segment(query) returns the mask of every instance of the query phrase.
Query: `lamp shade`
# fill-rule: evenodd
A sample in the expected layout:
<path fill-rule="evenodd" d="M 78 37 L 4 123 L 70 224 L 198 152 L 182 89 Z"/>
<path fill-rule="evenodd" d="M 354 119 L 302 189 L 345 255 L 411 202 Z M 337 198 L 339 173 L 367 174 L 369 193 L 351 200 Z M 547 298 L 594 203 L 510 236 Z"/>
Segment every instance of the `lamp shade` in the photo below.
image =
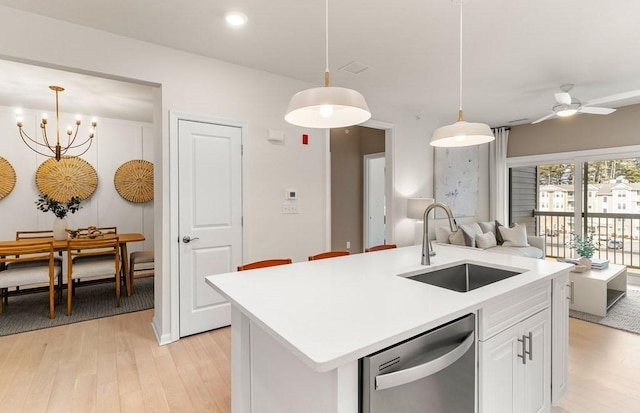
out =
<path fill-rule="evenodd" d="M 287 122 L 298 126 L 310 128 L 337 128 L 360 124 L 370 119 L 371 114 L 364 98 L 359 92 L 346 88 L 326 86 L 322 87 L 309 89 L 299 92 L 292 97 L 285 116 Z"/>
<path fill-rule="evenodd" d="M 422 220 L 424 216 L 424 212 L 427 206 L 435 202 L 434 198 L 409 198 L 407 205 L 407 217 L 413 219 Z"/>
<path fill-rule="evenodd" d="M 483 123 L 471 123 L 461 120 L 453 124 L 441 127 L 435 130 L 431 138 L 430 145 L 438 147 L 459 147 L 476 145 L 493 141 L 495 138 L 489 126 Z"/>

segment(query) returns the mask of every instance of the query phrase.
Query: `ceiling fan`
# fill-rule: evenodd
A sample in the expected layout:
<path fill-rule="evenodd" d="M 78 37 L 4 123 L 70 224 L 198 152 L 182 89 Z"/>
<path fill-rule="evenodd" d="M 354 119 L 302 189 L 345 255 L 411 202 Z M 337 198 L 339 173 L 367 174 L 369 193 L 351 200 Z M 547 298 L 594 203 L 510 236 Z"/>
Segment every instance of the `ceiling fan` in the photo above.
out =
<path fill-rule="evenodd" d="M 640 96 L 640 90 L 621 93 L 593 100 L 583 103 L 576 98 L 571 96 L 569 92 L 573 89 L 574 84 L 565 84 L 560 87 L 562 92 L 555 93 L 554 96 L 557 103 L 552 107 L 553 112 L 543 117 L 532 122 L 534 124 L 547 120 L 556 116 L 561 117 L 571 116 L 577 113 L 583 113 L 601 115 L 607 115 L 616 111 L 616 109 L 592 106 L 592 105 L 608 103 L 633 97 Z"/>

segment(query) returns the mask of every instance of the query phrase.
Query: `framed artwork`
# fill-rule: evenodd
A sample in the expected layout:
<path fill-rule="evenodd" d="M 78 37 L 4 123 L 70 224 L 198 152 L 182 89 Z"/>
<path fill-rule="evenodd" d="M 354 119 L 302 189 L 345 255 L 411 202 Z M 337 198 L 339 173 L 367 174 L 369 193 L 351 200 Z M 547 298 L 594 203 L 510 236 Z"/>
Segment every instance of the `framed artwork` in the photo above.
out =
<path fill-rule="evenodd" d="M 451 209 L 455 218 L 476 216 L 479 196 L 478 186 L 479 182 L 479 145 L 469 147 L 447 148 L 434 147 L 434 181 L 435 201 L 447 204 Z"/>

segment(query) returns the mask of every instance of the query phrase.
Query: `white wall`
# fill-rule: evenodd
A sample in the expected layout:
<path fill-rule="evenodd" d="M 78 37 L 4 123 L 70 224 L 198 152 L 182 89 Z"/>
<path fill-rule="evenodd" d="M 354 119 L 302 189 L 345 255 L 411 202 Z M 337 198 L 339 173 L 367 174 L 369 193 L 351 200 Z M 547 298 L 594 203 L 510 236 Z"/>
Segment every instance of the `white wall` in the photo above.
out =
<path fill-rule="evenodd" d="M 7 58 L 45 63 L 86 72 L 149 82 L 161 86 L 156 94 L 159 102 L 154 123 L 157 127 L 155 144 L 156 176 L 155 230 L 157 274 L 154 325 L 163 340 L 177 330 L 176 315 L 171 313 L 170 268 L 171 236 L 169 224 L 177 212 L 170 209 L 168 162 L 169 131 L 168 112 L 191 113 L 243 122 L 248 125 L 247 146 L 245 150 L 245 216 L 247 261 L 286 253 L 298 262 L 311 253 L 328 248 L 326 219 L 328 198 L 326 181 L 327 153 L 324 131 L 302 129 L 285 124 L 283 116 L 290 97 L 296 92 L 313 85 L 291 79 L 78 26 L 0 6 L 0 36 L 12 42 L 4 42 L 1 52 Z M 406 218 L 406 198 L 419 195 L 432 196 L 433 156 L 428 141 L 432 131 L 437 125 L 427 119 L 418 120 L 413 114 L 387 107 L 384 102 L 369 101 L 374 119 L 394 124 L 390 158 L 386 165 L 391 165 L 394 187 L 391 206 L 392 240 L 400 245 L 413 244 L 414 223 Z M 297 188 L 301 214 L 282 216 L 281 209 L 285 188 Z M 272 144 L 265 139 L 269 128 L 285 131 L 285 145 Z M 309 133 L 309 145 L 301 145 L 301 133 Z"/>
<path fill-rule="evenodd" d="M 98 176 L 98 185 L 93 195 L 81 203 L 82 208 L 77 212 L 67 216 L 67 228 L 74 228 L 92 226 L 117 226 L 119 232 L 139 232 L 144 234 L 147 240 L 143 243 L 135 243 L 130 246 L 130 250 L 153 249 L 153 201 L 145 203 L 132 203 L 122 198 L 117 192 L 114 185 L 114 175 L 119 166 L 132 159 L 144 159 L 154 163 L 152 125 L 146 123 L 100 118 L 94 142 L 88 152 L 81 157 L 94 167 Z M 51 230 L 54 217 L 53 213 L 44 213 L 38 210 L 35 204 L 39 193 L 35 183 L 36 170 L 47 158 L 31 151 L 20 139 L 16 123 L 15 108 L 0 107 L 0 125 L 5 135 L 5 145 L 0 146 L 0 155 L 9 161 L 16 171 L 16 186 L 11 193 L 0 201 L 0 213 L 4 218 L 0 227 L 0 239 L 13 239 L 17 230 Z M 42 111 L 48 112 L 51 119 L 51 107 L 37 110 L 23 110 L 24 130 L 34 139 L 41 135 L 38 126 Z M 61 113 L 61 133 L 65 134 L 67 119 L 73 121 L 76 115 Z M 49 122 L 48 133 L 50 140 L 55 134 L 55 122 Z M 78 140 L 85 138 L 81 133 L 89 129 L 81 125 Z"/>

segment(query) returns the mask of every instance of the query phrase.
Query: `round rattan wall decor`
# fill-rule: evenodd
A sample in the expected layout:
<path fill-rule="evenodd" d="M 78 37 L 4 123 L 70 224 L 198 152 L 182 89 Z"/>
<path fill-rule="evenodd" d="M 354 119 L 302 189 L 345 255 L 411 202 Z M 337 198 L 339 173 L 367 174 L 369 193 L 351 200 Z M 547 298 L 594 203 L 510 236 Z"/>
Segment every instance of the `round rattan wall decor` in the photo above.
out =
<path fill-rule="evenodd" d="M 4 158 L 0 157 L 0 200 L 6 196 L 14 189 L 16 182 L 16 174 L 14 169 L 10 163 Z"/>
<path fill-rule="evenodd" d="M 120 196 L 131 202 L 140 203 L 151 201 L 153 198 L 153 163 L 145 160 L 131 160 L 121 165 L 117 170 L 114 177 L 114 183 L 116 190 Z"/>
<path fill-rule="evenodd" d="M 74 196 L 79 197 L 81 201 L 89 198 L 96 190 L 98 179 L 96 171 L 87 161 L 77 157 L 64 157 L 58 161 L 52 158 L 42 163 L 38 168 L 36 172 L 36 185 L 42 194 L 47 195 L 53 200 L 60 202 L 67 202 Z"/>

